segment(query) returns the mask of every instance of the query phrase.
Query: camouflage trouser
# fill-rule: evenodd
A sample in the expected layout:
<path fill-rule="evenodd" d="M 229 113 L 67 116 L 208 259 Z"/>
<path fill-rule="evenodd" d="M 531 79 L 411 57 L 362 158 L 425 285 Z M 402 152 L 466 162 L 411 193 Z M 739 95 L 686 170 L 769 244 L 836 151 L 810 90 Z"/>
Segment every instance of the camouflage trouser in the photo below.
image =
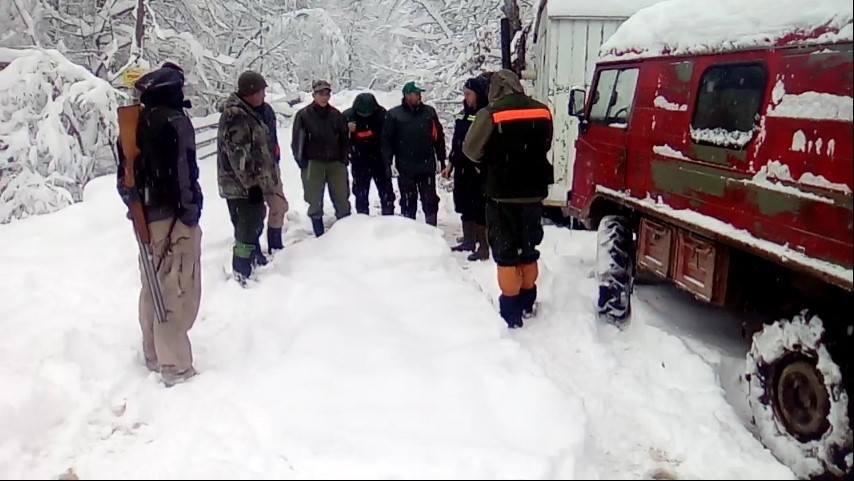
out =
<path fill-rule="evenodd" d="M 283 186 L 281 182 L 279 182 L 273 192 L 265 195 L 265 200 L 269 210 L 268 215 L 268 228 L 277 229 L 281 229 L 284 224 L 284 218 L 289 209 L 289 204 L 283 190 Z"/>
<path fill-rule="evenodd" d="M 311 160 L 307 167 L 302 169 L 301 174 L 304 190 L 305 200 L 309 205 L 308 216 L 313 219 L 323 218 L 323 205 L 325 189 L 327 185 L 335 208 L 336 217 L 340 219 L 351 214 L 349 179 L 347 166 L 341 162 L 324 162 Z"/>
<path fill-rule="evenodd" d="M 201 293 L 200 245 L 202 233 L 199 226 L 189 227 L 178 221 L 168 219 L 149 223 L 155 266 L 160 266 L 157 270 L 167 314 L 167 321 L 161 324 L 156 322 L 151 295 L 143 275 L 142 288 L 139 299 L 139 316 L 143 337 L 143 349 L 146 365 L 152 369 L 158 369 L 166 376 L 180 373 L 192 368 L 193 358 L 188 332 L 192 328 L 199 309 Z"/>

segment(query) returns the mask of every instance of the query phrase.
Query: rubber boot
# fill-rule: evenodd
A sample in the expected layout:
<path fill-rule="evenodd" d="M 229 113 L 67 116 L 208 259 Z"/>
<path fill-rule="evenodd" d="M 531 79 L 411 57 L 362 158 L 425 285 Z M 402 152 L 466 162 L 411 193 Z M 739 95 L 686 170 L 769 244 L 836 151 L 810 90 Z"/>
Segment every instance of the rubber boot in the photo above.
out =
<path fill-rule="evenodd" d="M 322 218 L 311 218 L 314 233 L 316 237 L 322 236 L 325 232 L 325 227 Z"/>
<path fill-rule="evenodd" d="M 243 257 L 239 256 L 235 253 L 233 256 L 232 262 L 233 274 L 235 279 L 240 285 L 245 286 L 252 273 L 252 252 L 249 257 Z M 236 246 L 235 252 L 238 248 Z"/>
<path fill-rule="evenodd" d="M 471 252 L 475 250 L 474 223 L 466 221 L 462 223 L 463 232 L 463 236 L 458 245 L 454 246 L 451 250 L 454 252 Z"/>
<path fill-rule="evenodd" d="M 267 232 L 268 244 L 270 255 L 276 251 L 284 249 L 282 238 L 282 228 L 268 228 Z"/>
<path fill-rule="evenodd" d="M 261 247 L 260 239 L 256 240 L 255 247 L 253 254 L 252 261 L 253 266 L 266 266 L 268 263 L 268 259 L 264 255 Z"/>
<path fill-rule="evenodd" d="M 522 288 L 520 292 L 521 303 L 522 309 L 522 315 L 523 319 L 531 319 L 534 315 L 534 307 L 537 297 L 537 289 L 536 284 L 533 288 L 529 289 Z"/>
<path fill-rule="evenodd" d="M 489 248 L 486 230 L 485 226 L 474 225 L 473 228 L 475 233 L 475 237 L 477 248 L 467 259 L 472 262 L 477 261 L 484 261 L 489 259 Z"/>
<path fill-rule="evenodd" d="M 437 213 L 434 213 L 430 214 L 425 214 L 425 219 L 427 224 L 436 227 L 438 224 L 438 215 Z"/>
<path fill-rule="evenodd" d="M 519 295 L 515 296 L 509 296 L 501 295 L 499 298 L 499 303 L 500 313 L 510 329 L 520 328 L 523 327 L 521 299 Z"/>

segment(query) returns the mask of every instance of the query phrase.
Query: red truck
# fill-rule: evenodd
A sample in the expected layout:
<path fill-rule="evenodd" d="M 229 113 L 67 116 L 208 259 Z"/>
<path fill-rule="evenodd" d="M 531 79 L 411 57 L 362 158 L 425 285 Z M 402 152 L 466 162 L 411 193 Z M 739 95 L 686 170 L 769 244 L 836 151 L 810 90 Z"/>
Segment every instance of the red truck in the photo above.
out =
<path fill-rule="evenodd" d="M 715 29 L 714 19 L 691 23 L 674 22 L 657 31 L 655 49 L 620 44 L 620 31 L 602 48 L 589 93 L 577 88 L 570 93 L 569 114 L 580 120 L 568 211 L 591 229 L 598 229 L 599 316 L 622 327 L 631 317 L 631 298 L 636 275 L 665 279 L 705 302 L 757 312 L 768 322 L 753 331 L 753 346 L 748 356 L 745 383 L 759 438 L 800 477 L 852 477 L 851 379 L 854 326 L 854 201 L 854 153 L 852 147 L 854 104 L 854 66 L 849 2 L 837 19 L 805 29 L 802 22 L 773 36 L 722 37 L 721 43 L 686 44 L 684 28 Z M 655 30 L 654 19 L 667 13 L 641 11 L 642 28 Z M 633 18 L 620 28 L 639 28 Z"/>

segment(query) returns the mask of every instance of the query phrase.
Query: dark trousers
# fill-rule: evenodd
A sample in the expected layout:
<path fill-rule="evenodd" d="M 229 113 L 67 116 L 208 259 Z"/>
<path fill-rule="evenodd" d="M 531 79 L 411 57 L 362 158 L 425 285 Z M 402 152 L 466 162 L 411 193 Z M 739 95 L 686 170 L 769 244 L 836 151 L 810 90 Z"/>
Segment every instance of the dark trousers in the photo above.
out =
<path fill-rule="evenodd" d="M 453 196 L 456 212 L 460 214 L 463 222 L 471 222 L 481 226 L 486 225 L 485 176 L 476 170 L 474 166 L 464 165 L 455 169 L 454 174 L 454 187 Z"/>
<path fill-rule="evenodd" d="M 381 202 L 382 215 L 393 215 L 395 196 L 392 185 L 390 172 L 380 159 L 366 159 L 358 161 L 354 160 L 351 165 L 351 171 L 353 178 L 353 191 L 355 198 L 357 213 L 364 214 L 369 214 L 369 197 L 371 181 L 375 183 Z"/>
<path fill-rule="evenodd" d="M 251 204 L 248 199 L 228 199 L 227 203 L 232 224 L 234 228 L 235 245 L 234 250 L 234 256 L 242 258 L 250 258 L 255 249 L 255 245 L 263 230 L 266 209 L 264 203 L 255 204 Z"/>
<path fill-rule="evenodd" d="M 434 174 L 424 174 L 411 176 L 401 174 L 398 178 L 398 184 L 401 197 L 400 201 L 401 211 L 404 216 L 414 219 L 417 211 L 417 203 L 419 195 L 422 203 L 422 208 L 426 217 L 437 215 L 439 203 L 439 198 L 436 191 L 436 179 Z"/>
<path fill-rule="evenodd" d="M 542 242 L 544 235 L 542 224 L 543 207 L 541 202 L 533 203 L 516 203 L 498 202 L 490 200 L 486 207 L 488 238 L 495 262 L 501 267 L 513 267 L 532 263 L 537 261 L 540 256 L 537 246 Z"/>

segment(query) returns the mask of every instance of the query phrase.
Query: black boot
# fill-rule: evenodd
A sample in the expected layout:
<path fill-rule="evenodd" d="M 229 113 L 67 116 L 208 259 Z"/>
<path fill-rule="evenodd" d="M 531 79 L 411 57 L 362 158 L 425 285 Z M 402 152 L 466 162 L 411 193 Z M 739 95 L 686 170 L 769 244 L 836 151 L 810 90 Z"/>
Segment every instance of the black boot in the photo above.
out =
<path fill-rule="evenodd" d="M 475 233 L 475 240 L 478 248 L 467 258 L 470 262 L 489 260 L 489 248 L 486 230 L 485 226 L 473 224 L 473 229 Z"/>
<path fill-rule="evenodd" d="M 312 226 L 316 237 L 319 237 L 323 235 L 325 231 L 325 226 L 324 226 L 322 218 L 311 218 Z"/>
<path fill-rule="evenodd" d="M 425 214 L 425 219 L 427 224 L 436 227 L 438 223 L 438 215 L 437 213 L 434 213 L 430 214 Z"/>
<path fill-rule="evenodd" d="M 463 232 L 463 236 L 458 245 L 454 246 L 451 250 L 454 252 L 470 252 L 475 250 L 475 244 L 474 229 L 475 225 L 471 222 L 466 221 L 462 223 Z"/>
<path fill-rule="evenodd" d="M 282 228 L 268 228 L 267 233 L 269 251 L 271 254 L 275 252 L 284 248 L 282 238 Z"/>
<path fill-rule="evenodd" d="M 254 266 L 265 266 L 268 264 L 268 260 L 264 255 L 260 244 L 260 240 L 256 240 L 254 252 L 253 251 L 252 264 Z"/>
<path fill-rule="evenodd" d="M 522 314 L 522 307 L 519 295 L 515 296 L 510 296 L 500 295 L 499 300 L 500 313 L 510 329 L 520 328 L 523 327 Z"/>
<path fill-rule="evenodd" d="M 521 303 L 522 309 L 522 317 L 525 319 L 531 319 L 534 315 L 534 307 L 537 297 L 537 289 L 536 284 L 533 288 L 529 289 L 522 288 L 520 292 Z"/>

